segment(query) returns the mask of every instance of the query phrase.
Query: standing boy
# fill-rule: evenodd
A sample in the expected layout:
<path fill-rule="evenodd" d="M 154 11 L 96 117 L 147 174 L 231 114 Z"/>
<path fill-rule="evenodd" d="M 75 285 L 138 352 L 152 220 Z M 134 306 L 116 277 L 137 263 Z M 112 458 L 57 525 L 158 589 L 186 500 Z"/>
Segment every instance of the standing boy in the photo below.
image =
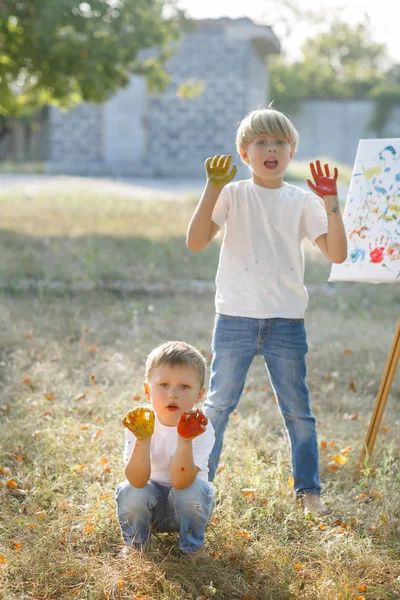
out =
<path fill-rule="evenodd" d="M 307 347 L 304 318 L 308 297 L 304 284 L 304 258 L 300 243 L 307 236 L 332 262 L 341 263 L 346 259 L 347 242 L 339 205 L 336 182 L 338 173 L 336 167 L 332 177 L 327 164 L 323 169 L 318 161 L 310 166 L 314 182 L 306 180 L 314 194 L 283 182 L 284 174 L 297 149 L 298 133 L 290 120 L 281 112 L 269 107 L 253 111 L 242 120 L 237 131 L 236 146 L 242 160 L 250 169 L 251 179 L 230 183 L 236 173 L 236 166 L 231 167 L 231 156 L 215 156 L 206 160 L 207 184 L 189 225 L 186 243 L 191 250 L 200 251 L 210 244 L 224 224 L 225 230 L 216 279 L 216 317 L 212 345 L 213 356 L 209 391 L 203 409 L 214 427 L 216 440 L 210 459 L 210 480 L 214 477 L 221 452 L 224 433 L 231 412 L 235 409 L 244 387 L 246 376 L 254 356 L 263 355 L 290 441 L 295 492 L 306 510 L 322 515 L 328 512 L 320 497 L 317 435 L 306 383 L 306 357 Z"/>
<path fill-rule="evenodd" d="M 204 394 L 205 362 L 201 354 L 193 347 L 183 342 L 175 341 L 162 344 L 153 350 L 147 358 L 144 393 L 152 408 L 139 407 L 127 413 L 123 420 L 126 441 L 124 455 L 126 480 L 118 485 L 116 490 L 117 514 L 126 548 L 142 550 L 148 541 L 153 528 L 159 531 L 179 531 L 179 548 L 183 554 L 192 558 L 199 556 L 204 540 L 204 533 L 213 507 L 214 497 L 214 487 L 208 480 L 208 459 L 215 440 L 212 426 L 201 411 L 193 409 L 195 404 L 201 400 Z"/>

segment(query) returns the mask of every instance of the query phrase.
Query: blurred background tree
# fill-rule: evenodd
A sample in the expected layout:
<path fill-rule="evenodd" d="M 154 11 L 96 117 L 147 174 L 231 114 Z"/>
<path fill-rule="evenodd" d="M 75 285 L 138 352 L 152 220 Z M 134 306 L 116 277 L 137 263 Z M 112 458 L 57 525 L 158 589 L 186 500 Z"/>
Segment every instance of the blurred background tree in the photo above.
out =
<path fill-rule="evenodd" d="M 296 111 L 304 100 L 315 98 L 322 99 L 335 98 L 374 99 L 374 110 L 368 127 L 373 131 L 379 133 L 383 130 L 394 106 L 400 104 L 400 65 L 395 65 L 390 61 L 385 44 L 374 42 L 370 23 L 367 18 L 362 22 L 353 26 L 343 21 L 337 16 L 327 31 L 321 32 L 305 41 L 301 48 L 302 58 L 291 62 L 285 53 L 271 59 L 269 67 L 271 88 L 271 97 L 278 108 L 292 113 Z M 297 20 L 311 19 L 309 24 L 314 24 L 310 15 L 300 15 L 297 8 L 289 20 L 290 24 L 294 13 Z M 285 0 L 289 7 L 292 0 Z M 324 23 L 319 16 L 319 24 Z M 291 28 L 287 26 L 288 35 Z"/>
<path fill-rule="evenodd" d="M 161 90 L 168 84 L 168 76 L 163 66 L 173 49 L 173 42 L 179 38 L 183 20 L 183 13 L 175 7 L 175 0 L 90 0 L 81 2 L 74 0 L 0 0 L 0 127 L 6 127 L 8 117 L 20 117 L 34 112 L 46 105 L 52 104 L 61 107 L 69 107 L 83 101 L 102 102 L 119 88 L 126 85 L 131 74 L 145 75 L 151 90 Z M 140 51 L 150 49 L 145 57 Z M 157 47 L 157 54 L 149 51 Z"/>

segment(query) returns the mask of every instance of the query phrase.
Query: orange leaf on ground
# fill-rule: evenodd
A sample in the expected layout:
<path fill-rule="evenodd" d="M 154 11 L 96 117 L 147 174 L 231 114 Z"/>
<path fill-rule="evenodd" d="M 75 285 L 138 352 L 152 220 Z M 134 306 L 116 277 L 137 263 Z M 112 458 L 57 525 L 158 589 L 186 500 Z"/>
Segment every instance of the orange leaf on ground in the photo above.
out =
<path fill-rule="evenodd" d="M 343 465 L 348 461 L 348 458 L 340 454 L 333 456 L 333 460 L 338 464 Z"/>
<path fill-rule="evenodd" d="M 321 441 L 320 444 L 320 448 L 322 449 L 326 449 L 327 447 L 327 442 L 325 441 Z"/>
<path fill-rule="evenodd" d="M 70 470 L 75 471 L 80 471 L 84 469 L 85 467 L 85 465 L 81 465 L 79 464 L 77 465 L 76 465 Z"/>
<path fill-rule="evenodd" d="M 345 349 L 344 350 L 344 354 L 347 355 L 352 354 L 352 350 L 348 348 L 347 348 Z"/>
<path fill-rule="evenodd" d="M 332 447 L 336 447 L 336 445 L 337 445 L 335 440 L 332 441 L 328 444 Z"/>
<path fill-rule="evenodd" d="M 13 480 L 12 479 L 8 479 L 6 482 L 6 486 L 9 487 L 14 488 L 18 488 L 18 484 Z"/>
<path fill-rule="evenodd" d="M 288 480 L 288 486 L 290 487 L 294 487 L 294 479 L 295 478 L 291 477 Z"/>
<path fill-rule="evenodd" d="M 390 427 L 382 426 L 382 432 L 386 434 L 387 433 L 390 431 Z"/>
<path fill-rule="evenodd" d="M 356 586 L 358 590 L 362 592 L 366 592 L 367 588 L 365 585 L 358 584 L 357 586 Z"/>
<path fill-rule="evenodd" d="M 21 543 L 19 541 L 15 543 L 14 546 L 16 551 L 20 551 L 22 547 Z"/>
<path fill-rule="evenodd" d="M 98 348 L 94 345 L 90 346 L 90 348 L 89 346 L 88 351 L 92 353 L 96 351 L 97 349 Z"/>
<path fill-rule="evenodd" d="M 349 446 L 345 448 L 340 451 L 342 453 L 340 454 L 346 455 L 352 450 L 352 446 Z"/>
<path fill-rule="evenodd" d="M 31 379 L 28 377 L 25 378 L 20 382 L 24 385 L 31 385 L 32 383 Z"/>
<path fill-rule="evenodd" d="M 355 380 L 352 380 L 349 385 L 349 389 L 350 388 L 352 392 L 356 392 L 356 385 L 354 381 Z"/>
<path fill-rule="evenodd" d="M 141 399 L 141 394 L 137 393 L 133 396 L 133 400 L 136 401 L 142 400 Z"/>
<path fill-rule="evenodd" d="M 90 427 L 89 426 L 88 424 L 83 424 L 85 425 L 81 425 L 80 430 L 86 430 Z"/>
<path fill-rule="evenodd" d="M 6 558 L 4 556 L 0 555 L 0 564 L 6 564 L 7 562 Z"/>
<path fill-rule="evenodd" d="M 49 394 L 45 394 L 45 398 L 50 401 L 54 399 L 54 394 L 52 393 L 47 393 Z"/>
<path fill-rule="evenodd" d="M 302 571 L 303 567 L 301 563 L 295 563 L 294 566 L 297 571 L 298 572 Z"/>
<path fill-rule="evenodd" d="M 96 441 L 101 435 L 103 433 L 103 429 L 99 428 L 101 429 L 96 430 L 98 431 L 93 435 L 92 440 L 92 441 Z"/>
<path fill-rule="evenodd" d="M 257 489 L 253 487 L 250 487 L 246 488 L 242 488 L 240 491 L 240 492 L 243 496 L 248 497 L 254 496 L 257 490 Z"/>
<path fill-rule="evenodd" d="M 339 470 L 339 466 L 335 464 L 329 464 L 328 466 L 327 464 L 327 469 L 331 471 L 335 471 Z"/>

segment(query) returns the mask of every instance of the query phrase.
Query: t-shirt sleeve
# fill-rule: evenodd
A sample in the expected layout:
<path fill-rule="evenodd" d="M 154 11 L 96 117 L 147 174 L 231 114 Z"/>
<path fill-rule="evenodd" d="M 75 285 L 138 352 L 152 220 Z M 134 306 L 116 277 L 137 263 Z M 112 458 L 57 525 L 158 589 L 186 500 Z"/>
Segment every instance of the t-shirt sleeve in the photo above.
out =
<path fill-rule="evenodd" d="M 204 433 L 193 440 L 193 459 L 194 463 L 200 470 L 197 476 L 202 479 L 208 482 L 208 459 L 214 445 L 215 439 L 214 430 L 212 424 L 208 422 L 206 430 Z"/>
<path fill-rule="evenodd" d="M 212 221 L 217 224 L 220 228 L 224 225 L 227 219 L 229 210 L 230 196 L 230 186 L 225 186 L 221 191 L 213 210 L 212 217 Z"/>
<path fill-rule="evenodd" d="M 131 455 L 133 448 L 135 444 L 135 437 L 132 432 L 125 428 L 125 444 L 123 458 L 124 463 L 125 465 L 128 461 Z"/>
<path fill-rule="evenodd" d="M 328 227 L 327 215 L 323 200 L 311 192 L 306 194 L 302 215 L 302 229 L 303 235 L 309 238 L 313 243 L 320 236 L 327 233 Z"/>

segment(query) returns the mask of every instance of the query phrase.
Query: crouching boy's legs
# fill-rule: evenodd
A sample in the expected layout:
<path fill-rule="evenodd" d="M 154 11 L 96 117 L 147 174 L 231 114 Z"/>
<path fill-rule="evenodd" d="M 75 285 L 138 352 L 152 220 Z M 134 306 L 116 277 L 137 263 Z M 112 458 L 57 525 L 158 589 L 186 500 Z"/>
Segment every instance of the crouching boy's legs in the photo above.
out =
<path fill-rule="evenodd" d="M 134 488 L 128 481 L 124 481 L 117 486 L 116 491 L 117 515 L 123 538 L 125 544 L 136 549 L 141 550 L 149 539 L 151 527 L 163 521 L 165 515 L 168 490 L 158 485 L 153 482 L 149 482 L 141 488 Z"/>
<path fill-rule="evenodd" d="M 196 478 L 192 484 L 186 488 L 182 489 L 178 489 L 172 488 L 169 493 L 168 503 L 172 508 L 176 520 L 179 525 L 179 547 L 182 552 L 190 554 L 201 548 L 204 542 L 205 529 L 213 509 L 214 503 L 214 487 L 209 483 L 203 480 Z"/>

